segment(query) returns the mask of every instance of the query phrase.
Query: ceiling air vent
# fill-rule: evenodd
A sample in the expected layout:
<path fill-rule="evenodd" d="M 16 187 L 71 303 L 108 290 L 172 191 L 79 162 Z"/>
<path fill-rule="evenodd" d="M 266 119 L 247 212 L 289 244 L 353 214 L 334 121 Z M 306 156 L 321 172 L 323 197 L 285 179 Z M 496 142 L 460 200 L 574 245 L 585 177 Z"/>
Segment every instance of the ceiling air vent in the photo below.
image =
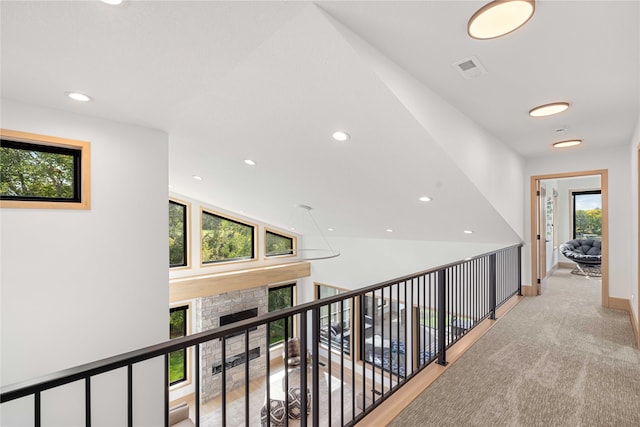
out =
<path fill-rule="evenodd" d="M 477 57 L 473 56 L 454 62 L 453 66 L 465 79 L 469 80 L 480 76 L 487 73 L 486 69 L 484 67 L 480 62 Z"/>

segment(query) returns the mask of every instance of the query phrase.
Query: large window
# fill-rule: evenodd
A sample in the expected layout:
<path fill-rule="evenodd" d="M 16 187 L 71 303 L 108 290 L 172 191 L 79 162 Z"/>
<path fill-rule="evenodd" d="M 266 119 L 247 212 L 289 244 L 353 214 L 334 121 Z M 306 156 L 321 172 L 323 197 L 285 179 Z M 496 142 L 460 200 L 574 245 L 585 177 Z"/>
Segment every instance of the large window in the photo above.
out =
<path fill-rule="evenodd" d="M 179 202 L 174 200 L 169 200 L 169 259 L 170 267 L 181 267 L 188 266 L 188 222 L 188 205 Z"/>
<path fill-rule="evenodd" d="M 89 209 L 89 144 L 85 142 L 2 130 L 0 145 L 0 199 L 3 207 L 36 208 L 66 208 Z"/>
<path fill-rule="evenodd" d="M 347 355 L 350 355 L 351 345 L 351 319 L 350 300 L 348 299 L 341 303 L 338 302 L 320 307 L 320 343 L 327 348 L 330 344 L 333 349 L 342 352 Z M 320 299 L 336 295 L 345 291 L 341 289 L 324 285 L 316 284 L 316 299 Z"/>
<path fill-rule="evenodd" d="M 362 350 L 362 359 L 366 362 L 401 376 L 405 376 L 406 346 L 407 332 L 405 326 L 405 304 L 370 294 L 364 296 L 362 300 L 362 319 L 361 324 L 364 340 Z"/>
<path fill-rule="evenodd" d="M 170 353 L 169 360 L 169 384 L 174 385 L 183 382 L 187 380 L 187 348 Z M 170 308 L 170 339 L 180 338 L 187 335 L 187 320 L 188 306 L 182 306 L 178 307 Z"/>
<path fill-rule="evenodd" d="M 265 242 L 266 248 L 265 253 L 267 257 L 294 255 L 294 238 L 280 234 L 267 230 L 265 234 Z"/>
<path fill-rule="evenodd" d="M 203 210 L 202 215 L 201 244 L 202 264 L 209 264 L 227 261 L 254 259 L 255 237 L 255 226 L 244 223 L 209 212 Z"/>
<path fill-rule="evenodd" d="M 294 300 L 295 284 L 287 284 L 287 285 L 269 288 L 268 293 L 268 311 L 271 312 L 294 306 Z M 289 338 L 293 337 L 293 319 L 291 317 L 275 321 L 270 323 L 270 344 L 274 345 L 282 342 Z"/>
<path fill-rule="evenodd" d="M 594 238 L 599 239 L 602 237 L 602 199 L 600 190 L 594 190 L 590 191 L 572 191 L 573 211 L 573 238 L 576 239 Z"/>

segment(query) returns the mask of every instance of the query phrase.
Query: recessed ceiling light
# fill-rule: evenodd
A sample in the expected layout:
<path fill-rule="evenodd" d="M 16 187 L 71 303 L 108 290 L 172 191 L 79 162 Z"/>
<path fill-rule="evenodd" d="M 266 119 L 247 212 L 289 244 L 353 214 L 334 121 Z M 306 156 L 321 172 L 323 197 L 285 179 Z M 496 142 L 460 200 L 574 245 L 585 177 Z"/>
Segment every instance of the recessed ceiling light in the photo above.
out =
<path fill-rule="evenodd" d="M 65 92 L 66 95 L 70 98 L 76 101 L 83 102 L 88 102 L 92 100 L 93 99 L 89 96 L 85 94 L 77 92 Z"/>
<path fill-rule="evenodd" d="M 250 159 L 246 159 L 245 161 L 244 159 L 244 163 L 251 166 L 255 166 L 256 164 L 256 162 Z"/>
<path fill-rule="evenodd" d="M 532 117 L 540 117 L 553 115 L 564 111 L 568 109 L 570 105 L 568 102 L 556 102 L 554 103 L 546 104 L 538 106 L 534 108 L 529 111 L 529 115 Z"/>
<path fill-rule="evenodd" d="M 485 5 L 475 12 L 468 22 L 467 29 L 469 36 L 476 39 L 490 39 L 502 36 L 512 32 L 524 25 L 533 15 L 535 8 L 535 0 L 495 0 Z"/>
<path fill-rule="evenodd" d="M 557 142 L 553 144 L 553 147 L 558 148 L 564 148 L 578 145 L 582 143 L 582 140 L 578 139 L 574 139 L 572 140 L 566 140 Z"/>
<path fill-rule="evenodd" d="M 471 230 L 464 230 L 463 232 L 466 234 L 473 234 L 473 231 Z"/>
<path fill-rule="evenodd" d="M 428 202 L 432 200 L 430 197 L 426 196 L 423 196 L 418 199 L 423 202 Z"/>
<path fill-rule="evenodd" d="M 102 2 L 107 4 L 110 5 L 119 5 L 123 3 L 123 0 L 101 0 Z"/>
<path fill-rule="evenodd" d="M 394 231 L 391 229 L 385 229 L 387 230 L 385 231 L 390 233 Z"/>
<path fill-rule="evenodd" d="M 194 175 L 192 176 L 194 180 L 201 181 L 202 181 L 203 178 L 202 177 L 197 175 Z"/>
<path fill-rule="evenodd" d="M 341 131 L 335 131 L 332 135 L 333 139 L 337 141 L 343 142 L 348 140 L 350 139 L 350 135 L 347 132 L 343 131 L 339 130 Z"/>
<path fill-rule="evenodd" d="M 335 230 L 332 228 L 328 228 L 328 232 L 329 231 L 331 232 Z"/>

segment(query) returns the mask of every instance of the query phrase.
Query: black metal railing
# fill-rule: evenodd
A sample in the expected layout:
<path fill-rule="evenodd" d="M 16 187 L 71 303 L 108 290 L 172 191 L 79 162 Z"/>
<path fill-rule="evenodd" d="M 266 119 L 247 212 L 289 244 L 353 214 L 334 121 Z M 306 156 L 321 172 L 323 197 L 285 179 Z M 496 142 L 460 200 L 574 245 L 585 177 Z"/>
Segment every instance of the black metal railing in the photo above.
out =
<path fill-rule="evenodd" d="M 127 425 L 134 424 L 134 371 L 139 364 L 159 358 L 163 359 L 164 398 L 157 406 L 164 407 L 164 425 L 169 426 L 170 397 L 169 378 L 169 356 L 172 351 L 193 348 L 193 376 L 195 395 L 191 417 L 196 425 L 219 425 L 238 424 L 268 426 L 298 418 L 301 426 L 312 425 L 344 426 L 356 424 L 406 382 L 432 362 L 447 365 L 446 350 L 486 318 L 495 319 L 496 308 L 516 294 L 521 295 L 521 243 L 497 251 L 364 288 L 343 293 L 211 330 L 191 335 L 2 388 L 0 403 L 32 398 L 34 426 L 41 426 L 43 392 L 76 382 L 84 383 L 84 410 L 85 426 L 91 426 L 94 418 L 92 400 L 95 384 L 90 380 L 101 374 L 123 368 L 127 370 L 126 382 L 121 388 L 127 396 Z M 285 337 L 296 337 L 282 344 L 281 355 L 272 356 L 270 348 L 270 325 L 279 321 L 285 324 Z M 203 390 L 203 376 L 209 376 L 207 384 L 214 384 L 219 391 Z M 258 349 L 249 348 L 256 338 L 262 343 Z"/>

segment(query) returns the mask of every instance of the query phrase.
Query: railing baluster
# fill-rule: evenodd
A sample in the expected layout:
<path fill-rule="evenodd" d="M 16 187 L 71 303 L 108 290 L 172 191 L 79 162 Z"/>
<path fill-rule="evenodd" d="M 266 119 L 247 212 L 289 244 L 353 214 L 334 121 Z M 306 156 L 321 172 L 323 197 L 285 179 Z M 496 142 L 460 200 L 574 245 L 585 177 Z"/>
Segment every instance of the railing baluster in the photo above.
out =
<path fill-rule="evenodd" d="M 270 427 L 271 423 L 271 413 L 270 409 L 271 407 L 270 384 L 270 379 L 271 375 L 270 370 L 270 353 L 268 350 L 265 355 L 266 386 L 266 423 L 267 427 Z M 271 324 L 268 320 L 266 323 L 266 336 L 265 340 L 266 344 L 266 348 L 268 349 L 270 344 L 270 324 Z M 303 398 L 303 408 L 305 402 Z M 301 395 L 305 396 L 306 392 Z M 286 377 L 289 375 L 285 375 L 285 379 Z"/>
<path fill-rule="evenodd" d="M 128 405 L 127 403 L 128 411 L 128 426 L 131 427 L 133 426 L 133 365 L 129 363 L 127 373 L 127 387 Z"/>
<path fill-rule="evenodd" d="M 300 344 L 301 348 L 301 362 L 298 368 L 300 371 L 300 387 L 302 398 L 302 402 L 301 409 L 303 416 L 301 416 L 301 426 L 306 427 L 308 422 L 306 414 L 306 410 L 308 403 L 307 386 L 307 336 L 308 329 L 307 326 L 307 312 L 302 313 L 300 318 L 301 330 L 301 340 Z M 317 411 L 317 406 L 311 410 L 313 411 Z M 318 355 L 312 356 L 317 359 Z"/>
<path fill-rule="evenodd" d="M 41 393 L 42 392 L 38 391 L 34 394 L 34 426 L 37 427 L 41 427 Z"/>
<path fill-rule="evenodd" d="M 318 426 L 319 424 L 320 403 L 319 380 L 319 344 L 320 314 L 320 307 L 315 307 L 312 311 L 312 346 L 313 350 L 312 365 L 312 408 L 313 406 L 312 415 L 313 426 Z M 304 376 L 306 376 L 306 364 L 305 369 Z M 331 412 L 329 411 L 328 416 L 331 417 Z M 306 394 L 305 390 L 302 394 Z M 330 347 L 328 352 L 331 352 Z"/>
<path fill-rule="evenodd" d="M 222 337 L 221 344 L 221 400 L 222 422 L 222 426 L 226 427 L 227 423 L 226 418 L 227 415 L 226 410 L 226 363 L 226 337 Z"/>
<path fill-rule="evenodd" d="M 195 365 L 194 369 L 195 385 L 195 426 L 199 427 L 200 423 L 200 344 L 195 344 Z"/>
<path fill-rule="evenodd" d="M 169 427 L 169 391 L 170 385 L 169 387 L 170 380 L 169 373 L 170 357 L 170 353 L 165 353 L 163 358 L 164 366 L 164 374 L 163 372 L 164 381 L 164 426 Z"/>
<path fill-rule="evenodd" d="M 496 308 L 496 265 L 497 259 L 495 253 L 489 257 L 489 299 L 490 307 L 489 307 L 491 315 L 490 317 L 492 320 L 496 320 L 495 312 Z"/>
<path fill-rule="evenodd" d="M 443 366 L 447 366 L 446 355 L 446 339 L 445 335 L 446 331 L 446 285 L 445 280 L 446 274 L 445 270 L 440 270 L 438 273 L 438 307 L 437 316 L 438 336 L 439 358 L 437 363 Z"/>
<path fill-rule="evenodd" d="M 91 425 L 92 414 L 91 413 L 91 377 L 87 376 L 85 379 L 85 426 L 90 427 Z"/>
<path fill-rule="evenodd" d="M 328 406 L 327 410 L 329 419 L 329 426 L 331 426 L 332 403 L 331 400 L 331 376 L 332 354 L 332 346 L 333 346 L 331 330 L 331 325 L 333 322 L 331 321 L 332 313 L 332 304 L 328 304 L 328 327 L 327 331 L 328 345 L 327 349 L 328 357 L 327 369 L 328 371 L 328 381 L 327 400 Z M 318 321 L 317 329 L 319 330 L 319 319 Z M 342 330 L 342 322 L 341 324 L 341 332 Z M 314 331 L 316 328 L 314 325 Z"/>
<path fill-rule="evenodd" d="M 249 368 L 250 364 L 249 351 L 249 332 L 248 328 L 245 332 L 245 397 L 244 395 L 245 403 L 244 407 L 245 411 L 245 426 L 248 427 L 250 426 L 249 420 L 250 416 L 249 411 L 249 390 L 250 386 L 249 381 Z M 285 331 L 285 345 L 286 343 L 286 329 Z M 269 351 L 269 347 L 267 347 L 267 351 Z"/>

